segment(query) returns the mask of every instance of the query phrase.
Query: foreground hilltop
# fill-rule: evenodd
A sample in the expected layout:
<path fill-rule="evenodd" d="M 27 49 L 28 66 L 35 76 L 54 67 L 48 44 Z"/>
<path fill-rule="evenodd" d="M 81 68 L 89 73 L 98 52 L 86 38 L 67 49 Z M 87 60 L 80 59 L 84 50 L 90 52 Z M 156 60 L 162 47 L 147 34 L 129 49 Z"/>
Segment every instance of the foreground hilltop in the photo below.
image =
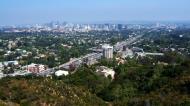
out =
<path fill-rule="evenodd" d="M 63 81 L 59 80 L 51 80 L 50 78 L 46 78 L 28 79 L 23 78 L 13 79 L 5 78 L 0 81 L 0 82 L 2 86 L 0 86 L 0 105 L 14 105 L 12 106 L 19 105 L 29 105 L 33 106 L 42 105 L 44 106 L 49 105 L 68 106 L 77 106 L 75 105 L 83 106 L 106 105 L 106 103 L 102 100 L 96 96 L 92 94 L 87 90 L 83 88 L 65 84 Z"/>

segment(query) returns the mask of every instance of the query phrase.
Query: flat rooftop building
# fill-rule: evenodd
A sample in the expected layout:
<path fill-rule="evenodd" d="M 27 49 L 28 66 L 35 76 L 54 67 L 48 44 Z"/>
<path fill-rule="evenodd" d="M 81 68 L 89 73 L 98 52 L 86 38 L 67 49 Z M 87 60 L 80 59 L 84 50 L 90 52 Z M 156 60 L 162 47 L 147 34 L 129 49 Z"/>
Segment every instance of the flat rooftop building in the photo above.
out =
<path fill-rule="evenodd" d="M 112 59 L 113 57 L 113 46 L 107 45 L 109 44 L 104 44 L 103 46 L 102 44 L 103 53 L 103 57 L 107 59 Z"/>

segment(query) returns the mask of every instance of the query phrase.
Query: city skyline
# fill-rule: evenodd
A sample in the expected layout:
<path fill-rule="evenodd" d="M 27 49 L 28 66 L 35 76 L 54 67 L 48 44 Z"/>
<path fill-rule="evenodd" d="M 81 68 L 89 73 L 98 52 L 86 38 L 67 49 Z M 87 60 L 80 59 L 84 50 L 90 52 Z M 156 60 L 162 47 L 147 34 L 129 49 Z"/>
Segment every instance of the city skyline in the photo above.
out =
<path fill-rule="evenodd" d="M 187 14 L 190 9 L 189 5 L 190 1 L 186 0 L 166 0 L 168 1 L 161 0 L 157 1 L 147 0 L 142 1 L 144 2 L 139 2 L 136 0 L 98 0 L 94 1 L 84 0 L 57 0 L 51 1 L 53 0 L 35 0 L 31 1 L 19 0 L 15 1 L 7 0 L 2 0 L 0 3 L 0 8 L 1 6 L 0 12 L 1 16 L 0 25 L 27 24 L 45 23 L 52 21 L 58 21 L 62 22 L 64 21 L 76 23 L 85 23 L 116 22 L 139 21 L 189 21 L 190 15 Z"/>

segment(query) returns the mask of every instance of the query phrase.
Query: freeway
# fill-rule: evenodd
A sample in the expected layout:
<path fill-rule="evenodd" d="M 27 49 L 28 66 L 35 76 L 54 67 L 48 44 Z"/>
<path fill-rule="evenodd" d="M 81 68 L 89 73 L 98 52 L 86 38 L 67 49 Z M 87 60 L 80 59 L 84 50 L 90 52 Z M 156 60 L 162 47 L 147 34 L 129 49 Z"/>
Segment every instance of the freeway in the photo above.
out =
<path fill-rule="evenodd" d="M 118 43 L 114 45 L 114 50 L 117 51 L 122 50 L 124 46 L 128 46 L 135 42 L 143 36 L 144 35 L 138 35 L 138 36 L 131 38 L 127 39 L 126 41 L 118 42 Z"/>

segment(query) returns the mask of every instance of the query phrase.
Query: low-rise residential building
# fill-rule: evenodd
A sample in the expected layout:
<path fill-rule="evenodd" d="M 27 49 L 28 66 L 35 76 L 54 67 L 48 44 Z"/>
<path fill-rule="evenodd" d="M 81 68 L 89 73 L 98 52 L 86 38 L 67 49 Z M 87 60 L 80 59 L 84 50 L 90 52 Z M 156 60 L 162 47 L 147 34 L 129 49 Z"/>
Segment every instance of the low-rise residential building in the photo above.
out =
<path fill-rule="evenodd" d="M 20 70 L 21 71 L 17 71 L 13 73 L 7 75 L 10 76 L 14 77 L 17 76 L 25 76 L 31 74 L 31 72 L 24 71 Z"/>
<path fill-rule="evenodd" d="M 44 71 L 48 68 L 46 65 L 39 64 L 35 64 L 33 63 L 24 67 L 28 72 L 36 73 L 40 73 Z"/>
<path fill-rule="evenodd" d="M 2 62 L 0 64 L 0 73 L 4 68 L 4 66 Z"/>
<path fill-rule="evenodd" d="M 19 64 L 19 62 L 17 61 L 3 61 L 5 62 L 0 62 L 0 69 L 5 67 L 6 66 L 11 65 L 18 66 Z"/>
<path fill-rule="evenodd" d="M 61 70 L 59 70 L 55 72 L 55 75 L 59 77 L 60 76 L 64 76 L 62 75 L 66 76 L 70 73 L 67 71 Z"/>
<path fill-rule="evenodd" d="M 4 77 L 6 76 L 1 72 L 0 73 L 0 79 Z"/>
<path fill-rule="evenodd" d="M 122 58 L 128 58 L 126 57 L 133 58 L 134 56 L 134 54 L 132 50 L 130 49 L 126 49 L 126 50 L 122 52 Z"/>
<path fill-rule="evenodd" d="M 116 72 L 112 69 L 104 66 L 100 66 L 96 68 L 96 73 L 100 75 L 104 75 L 106 77 L 111 76 L 112 79 L 114 79 L 115 73 Z"/>
<path fill-rule="evenodd" d="M 83 62 L 88 65 L 92 65 L 98 63 L 98 60 L 100 60 L 102 56 L 102 53 L 90 53 L 92 54 L 88 54 L 83 57 L 82 58 Z"/>
<path fill-rule="evenodd" d="M 118 65 L 123 64 L 125 63 L 125 59 L 119 57 L 117 58 L 116 59 Z"/>

